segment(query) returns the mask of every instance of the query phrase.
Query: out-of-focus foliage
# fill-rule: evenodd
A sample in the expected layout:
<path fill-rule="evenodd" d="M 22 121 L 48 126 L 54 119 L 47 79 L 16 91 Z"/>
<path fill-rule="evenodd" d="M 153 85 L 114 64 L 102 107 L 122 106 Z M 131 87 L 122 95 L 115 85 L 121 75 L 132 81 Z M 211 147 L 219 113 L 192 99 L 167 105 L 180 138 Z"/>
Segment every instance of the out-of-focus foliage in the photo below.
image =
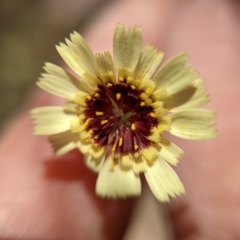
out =
<path fill-rule="evenodd" d="M 54 46 L 65 38 L 71 31 L 83 28 L 88 21 L 92 19 L 96 12 L 104 6 L 107 0 L 49 0 L 9 0 L 7 1 L 0 1 L 0 97 L 0 129 L 5 120 L 10 116 L 12 112 L 22 105 L 31 88 L 34 84 L 42 71 L 42 67 L 44 62 L 48 61 L 57 63 L 60 59 L 56 51 Z"/>

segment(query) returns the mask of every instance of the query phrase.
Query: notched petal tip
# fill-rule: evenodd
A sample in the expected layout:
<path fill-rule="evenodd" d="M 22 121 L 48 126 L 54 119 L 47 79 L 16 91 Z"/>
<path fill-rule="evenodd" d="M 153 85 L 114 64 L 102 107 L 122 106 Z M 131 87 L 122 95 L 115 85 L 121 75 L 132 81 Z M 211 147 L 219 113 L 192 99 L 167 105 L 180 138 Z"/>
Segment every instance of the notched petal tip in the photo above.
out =
<path fill-rule="evenodd" d="M 170 199 L 169 196 L 174 198 L 185 193 L 185 191 L 184 187 L 179 178 L 175 172 L 169 165 L 165 160 L 159 159 L 154 165 L 150 166 L 145 174 L 146 179 L 152 192 L 156 198 L 160 201 L 165 202 L 169 202 Z"/>
<path fill-rule="evenodd" d="M 135 66 L 136 66 L 138 60 L 141 52 L 142 42 L 142 33 L 141 28 L 137 27 L 133 27 L 135 28 L 129 27 L 127 30 L 124 25 L 120 24 L 118 24 L 115 29 L 113 43 L 113 54 L 114 58 L 117 68 L 122 68 L 126 67 L 131 69 L 131 71 L 133 71 Z"/>
<path fill-rule="evenodd" d="M 132 196 L 136 196 L 140 195 L 141 191 L 141 184 L 139 175 L 133 173 L 135 172 L 131 171 L 123 171 L 119 166 L 119 165 L 112 166 L 112 161 L 109 157 L 105 162 L 99 174 L 97 181 L 96 188 L 96 192 L 99 196 L 109 198 L 124 198 Z"/>

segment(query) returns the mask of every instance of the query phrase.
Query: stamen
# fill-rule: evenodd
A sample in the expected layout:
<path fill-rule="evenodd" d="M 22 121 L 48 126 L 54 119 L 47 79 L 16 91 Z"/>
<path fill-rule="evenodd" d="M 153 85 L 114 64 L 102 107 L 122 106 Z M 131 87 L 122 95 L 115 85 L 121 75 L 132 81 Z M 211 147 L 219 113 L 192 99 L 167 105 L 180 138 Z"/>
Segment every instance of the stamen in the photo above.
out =
<path fill-rule="evenodd" d="M 119 146 L 122 146 L 123 142 L 123 138 L 121 136 L 119 139 Z"/>
<path fill-rule="evenodd" d="M 162 128 L 161 130 L 157 121 L 158 113 L 158 108 L 154 105 L 153 100 L 147 93 L 152 91 L 151 86 L 146 86 L 144 89 L 140 88 L 134 78 L 122 76 L 118 78 L 120 83 L 114 83 L 109 79 L 102 83 L 105 85 L 99 85 L 97 90 L 93 92 L 87 93 L 83 96 L 83 100 L 86 106 L 80 109 L 85 116 L 80 124 L 87 134 L 86 138 L 80 137 L 83 139 L 98 147 L 98 146 L 105 147 L 106 144 L 110 145 L 110 150 L 114 156 L 116 164 L 117 164 L 125 153 L 128 158 L 129 153 L 134 159 L 142 155 L 142 151 L 148 149 L 151 142 L 157 142 L 161 138 Z M 151 153 L 152 152 L 144 154 L 150 159 L 146 161 L 150 162 L 152 158 L 148 157 Z M 132 94 L 136 97 L 132 101 Z M 163 123 L 161 122 L 161 128 Z"/>
<path fill-rule="evenodd" d="M 116 93 L 116 98 L 118 101 L 121 97 L 121 93 Z"/>
<path fill-rule="evenodd" d="M 133 122 L 131 125 L 131 130 L 134 131 L 136 130 L 136 126 Z"/>
<path fill-rule="evenodd" d="M 96 116 L 101 116 L 105 113 L 97 111 L 95 112 Z"/>
<path fill-rule="evenodd" d="M 101 123 L 101 125 L 103 125 L 109 122 L 107 121 L 109 120 L 102 120 Z"/>

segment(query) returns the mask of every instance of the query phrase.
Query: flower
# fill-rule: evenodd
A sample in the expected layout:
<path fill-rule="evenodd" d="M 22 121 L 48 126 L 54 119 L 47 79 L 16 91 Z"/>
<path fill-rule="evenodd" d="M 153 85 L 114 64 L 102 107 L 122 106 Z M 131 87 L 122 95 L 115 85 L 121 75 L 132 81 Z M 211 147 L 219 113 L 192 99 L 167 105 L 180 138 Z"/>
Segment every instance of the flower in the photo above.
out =
<path fill-rule="evenodd" d="M 169 201 L 169 196 L 174 197 L 181 194 L 185 191 L 180 179 L 170 165 L 176 165 L 183 152 L 180 148 L 162 136 L 165 131 L 182 138 L 194 140 L 211 139 L 216 137 L 216 132 L 213 127 L 215 115 L 214 111 L 200 108 L 209 101 L 209 97 L 203 88 L 203 82 L 195 71 L 187 62 L 187 56 L 183 53 L 176 56 L 167 62 L 157 70 L 164 54 L 147 44 L 142 50 L 142 33 L 139 27 L 126 29 L 124 25 L 118 24 L 115 30 L 113 42 L 113 59 L 109 52 L 94 55 L 84 39 L 76 31 L 71 36 L 71 40 L 66 39 L 66 45 L 61 43 L 57 50 L 67 64 L 75 73 L 77 78 L 65 70 L 50 63 L 46 63 L 44 73 L 37 84 L 41 88 L 50 93 L 65 99 L 64 106 L 41 107 L 34 109 L 31 113 L 35 123 L 34 134 L 48 135 L 57 155 L 63 154 L 77 147 L 84 155 L 84 161 L 88 167 L 99 174 L 96 185 L 96 193 L 101 196 L 115 198 L 137 195 L 141 193 L 140 173 L 144 174 L 150 188 L 157 199 L 161 201 Z"/>

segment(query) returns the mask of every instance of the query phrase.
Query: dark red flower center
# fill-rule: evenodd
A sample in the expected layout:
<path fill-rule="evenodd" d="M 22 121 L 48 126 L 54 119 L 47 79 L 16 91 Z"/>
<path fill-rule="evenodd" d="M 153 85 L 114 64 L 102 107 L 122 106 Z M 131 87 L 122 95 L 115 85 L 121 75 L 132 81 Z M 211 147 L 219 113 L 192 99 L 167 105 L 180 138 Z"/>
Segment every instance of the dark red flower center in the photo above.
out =
<path fill-rule="evenodd" d="M 91 134 L 91 140 L 97 145 L 103 145 L 105 146 L 116 154 L 126 154 L 130 153 L 137 154 L 143 149 L 149 146 L 151 142 L 148 138 L 152 133 L 151 129 L 158 124 L 157 120 L 155 116 L 153 107 L 148 105 L 141 97 L 143 90 L 139 90 L 135 85 L 129 84 L 124 80 L 114 84 L 110 82 L 106 84 L 98 85 L 97 90 L 92 94 L 87 97 L 86 102 L 87 106 L 85 110 L 86 121 L 89 121 L 89 125 L 88 130 Z"/>

